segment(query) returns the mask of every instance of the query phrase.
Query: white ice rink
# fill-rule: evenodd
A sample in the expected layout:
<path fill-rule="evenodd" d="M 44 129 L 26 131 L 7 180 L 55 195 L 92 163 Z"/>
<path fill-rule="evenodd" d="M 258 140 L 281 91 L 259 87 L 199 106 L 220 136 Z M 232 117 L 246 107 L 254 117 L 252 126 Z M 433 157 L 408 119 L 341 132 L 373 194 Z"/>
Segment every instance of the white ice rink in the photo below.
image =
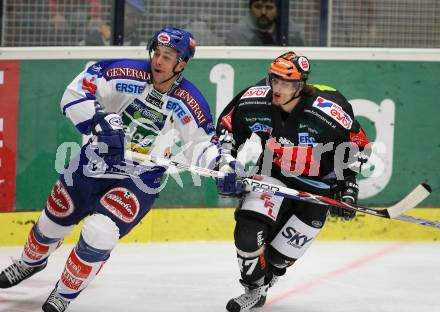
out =
<path fill-rule="evenodd" d="M 290 312 L 440 312 L 440 243 L 360 242 L 325 242 L 317 241 L 308 251 L 269 292 L 266 306 L 258 311 Z M 102 312 L 144 312 L 177 311 L 206 312 L 225 311 L 226 300 L 240 294 L 242 290 L 238 282 L 239 275 L 232 242 L 192 242 L 182 243 L 120 244 L 101 272 L 88 288 L 70 306 L 68 311 L 85 312 L 95 311 Z M 41 305 L 50 292 L 62 269 L 71 246 L 64 246 L 52 256 L 46 269 L 32 278 L 13 288 L 0 291 L 0 312 L 26 312 L 41 311 Z M 10 264 L 9 256 L 17 256 L 22 248 L 1 247 L 0 252 L 0 264 L 2 268 Z"/>

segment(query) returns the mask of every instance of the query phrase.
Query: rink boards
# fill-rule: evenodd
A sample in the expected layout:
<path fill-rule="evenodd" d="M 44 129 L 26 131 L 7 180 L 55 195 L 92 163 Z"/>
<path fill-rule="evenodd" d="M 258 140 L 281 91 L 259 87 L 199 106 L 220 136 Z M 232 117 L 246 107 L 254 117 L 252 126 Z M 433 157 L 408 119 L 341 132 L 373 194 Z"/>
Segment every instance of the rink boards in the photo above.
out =
<path fill-rule="evenodd" d="M 309 57 L 312 62 L 310 82 L 332 86 L 342 91 L 352 104 L 355 113 L 370 139 L 378 144 L 372 166 L 366 169 L 360 183 L 360 198 L 363 204 L 374 206 L 384 206 L 393 204 L 423 180 L 430 183 L 434 191 L 430 197 L 420 204 L 421 207 L 440 207 L 440 185 L 438 160 L 440 156 L 440 136 L 431 134 L 440 132 L 438 120 L 438 99 L 440 63 L 440 53 L 435 49 L 303 48 L 299 49 L 281 47 L 265 48 L 250 47 L 246 48 L 200 47 L 185 72 L 185 76 L 198 86 L 210 104 L 213 115 L 217 116 L 235 93 L 264 77 L 271 59 L 289 48 Z M 111 58 L 148 58 L 144 47 L 99 47 L 93 48 L 66 47 L 62 48 L 0 48 L 0 211 L 37 211 L 43 207 L 48 194 L 68 159 L 61 146 L 79 147 L 81 139 L 74 127 L 60 112 L 59 101 L 67 84 L 92 60 Z M 154 207 L 233 207 L 234 203 L 218 198 L 214 181 L 204 181 L 195 187 L 189 175 L 181 174 L 182 188 L 174 180 L 169 182 Z"/>
<path fill-rule="evenodd" d="M 234 208 L 193 208 L 171 209 L 153 209 L 130 234 L 123 238 L 123 242 L 129 243 L 189 241 L 233 240 L 234 221 L 233 216 Z M 359 213 L 352 222 L 338 221 L 330 217 L 318 239 L 322 240 L 368 240 L 375 241 L 380 240 L 435 241 L 440 240 L 440 230 L 393 220 L 384 219 Z M 0 246 L 14 246 L 23 244 L 30 229 L 38 217 L 39 212 L 21 212 L 19 213 L 6 213 L 0 214 Z M 434 220 L 440 220 L 440 208 L 420 208 L 410 210 L 408 214 L 416 217 Z M 74 232 L 66 239 L 65 243 L 74 243 L 78 237 L 81 225 L 76 226 Z"/>

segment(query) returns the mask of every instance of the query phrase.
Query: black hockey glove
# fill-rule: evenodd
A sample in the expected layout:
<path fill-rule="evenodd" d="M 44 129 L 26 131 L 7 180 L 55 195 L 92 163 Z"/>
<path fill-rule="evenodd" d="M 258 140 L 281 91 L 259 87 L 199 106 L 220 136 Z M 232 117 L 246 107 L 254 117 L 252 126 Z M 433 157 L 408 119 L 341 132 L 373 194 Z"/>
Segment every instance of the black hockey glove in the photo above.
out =
<path fill-rule="evenodd" d="M 108 166 L 119 164 L 124 160 L 125 146 L 125 133 L 124 133 L 122 120 L 120 116 L 114 113 L 105 113 L 99 112 L 94 115 L 92 132 L 96 137 L 97 148 L 96 153 L 102 158 Z"/>
<path fill-rule="evenodd" d="M 355 204 L 357 203 L 359 188 L 354 177 L 348 177 L 338 185 L 339 192 L 337 199 L 349 204 Z M 356 214 L 356 210 L 350 210 L 332 206 L 330 209 L 330 216 L 343 218 L 345 220 L 352 220 Z"/>

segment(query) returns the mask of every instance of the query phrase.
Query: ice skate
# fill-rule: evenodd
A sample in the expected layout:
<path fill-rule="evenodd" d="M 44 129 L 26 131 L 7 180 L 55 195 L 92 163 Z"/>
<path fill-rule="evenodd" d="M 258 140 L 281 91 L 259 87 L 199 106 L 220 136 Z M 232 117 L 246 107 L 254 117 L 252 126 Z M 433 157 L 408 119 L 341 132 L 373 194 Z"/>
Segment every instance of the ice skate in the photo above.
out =
<path fill-rule="evenodd" d="M 39 266 L 33 267 L 28 266 L 23 264 L 21 260 L 13 260 L 13 264 L 3 270 L 0 274 L 0 288 L 9 288 L 18 284 L 24 280 L 32 276 L 38 272 L 43 270 L 47 266 L 47 261 L 43 264 Z"/>
<path fill-rule="evenodd" d="M 61 297 L 57 292 L 55 288 L 51 293 L 44 304 L 43 303 L 42 310 L 45 312 L 65 312 L 70 302 Z"/>
<path fill-rule="evenodd" d="M 232 299 L 227 303 L 226 307 L 227 311 L 232 312 L 237 312 L 248 311 L 253 308 L 262 307 L 266 301 L 267 291 L 269 287 L 269 284 L 258 285 L 258 281 L 255 285 L 249 285 L 241 281 L 240 281 L 244 287 L 245 293 L 238 297 Z"/>

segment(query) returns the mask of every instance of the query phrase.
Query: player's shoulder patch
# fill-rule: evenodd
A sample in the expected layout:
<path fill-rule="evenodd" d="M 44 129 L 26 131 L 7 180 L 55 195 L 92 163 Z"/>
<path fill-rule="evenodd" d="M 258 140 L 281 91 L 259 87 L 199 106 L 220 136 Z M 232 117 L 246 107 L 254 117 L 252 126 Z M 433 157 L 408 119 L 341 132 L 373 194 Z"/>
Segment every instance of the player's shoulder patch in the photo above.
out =
<path fill-rule="evenodd" d="M 347 129 L 351 129 L 353 122 L 352 117 L 346 112 L 344 110 L 340 105 L 335 102 L 325 98 L 321 96 L 318 96 L 311 106 L 321 111 L 332 118 L 344 128 Z"/>
<path fill-rule="evenodd" d="M 271 88 L 269 87 L 271 86 L 254 86 L 245 91 L 247 92 L 245 92 L 241 97 L 240 100 L 242 99 L 251 98 L 262 98 L 266 97 Z"/>
<path fill-rule="evenodd" d="M 180 85 L 175 89 L 171 92 L 170 96 L 179 100 L 185 105 L 194 117 L 195 120 L 199 126 L 205 125 L 213 121 L 212 120 L 208 104 L 202 95 L 195 86 L 188 81 L 184 79 Z"/>

